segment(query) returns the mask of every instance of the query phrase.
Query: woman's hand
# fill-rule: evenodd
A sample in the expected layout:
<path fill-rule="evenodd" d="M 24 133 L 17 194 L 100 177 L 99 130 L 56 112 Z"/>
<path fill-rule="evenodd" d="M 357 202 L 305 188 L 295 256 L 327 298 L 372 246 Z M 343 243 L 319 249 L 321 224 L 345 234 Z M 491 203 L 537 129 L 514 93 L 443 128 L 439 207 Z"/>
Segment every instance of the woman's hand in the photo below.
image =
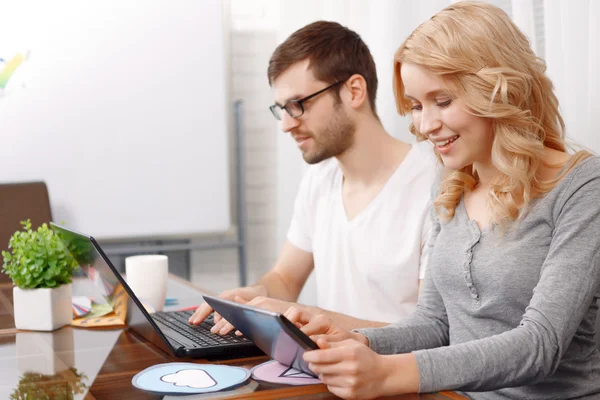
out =
<path fill-rule="evenodd" d="M 328 342 L 325 335 L 319 339 L 317 343 L 320 349 L 306 352 L 303 357 L 312 371 L 317 374 L 323 383 L 327 385 L 329 391 L 344 399 L 371 398 L 396 394 L 417 393 L 420 382 L 419 372 L 415 357 L 412 353 L 393 355 L 379 355 L 364 344 L 351 339 L 335 342 Z"/>
<path fill-rule="evenodd" d="M 383 384 L 393 372 L 393 368 L 387 365 L 387 359 L 383 356 L 379 355 L 363 344 L 351 339 L 334 342 L 329 342 L 323 337 L 318 340 L 319 349 L 304 353 L 304 360 L 309 364 L 309 368 L 317 375 L 333 394 L 342 398 L 373 398 L 386 395 L 385 388 Z"/>
<path fill-rule="evenodd" d="M 414 393 L 418 392 L 420 380 L 417 363 L 413 354 L 379 355 L 370 349 L 368 339 L 360 333 L 348 331 L 335 325 L 329 317 L 322 315 L 314 315 L 304 309 L 292 307 L 283 314 L 314 341 L 320 349 L 304 352 L 304 360 L 309 364 L 309 368 L 327 385 L 329 390 L 336 395 L 343 398 L 372 398 L 391 394 Z"/>
<path fill-rule="evenodd" d="M 334 324 L 330 317 L 323 315 L 314 315 L 304 309 L 296 307 L 290 307 L 283 315 L 299 328 L 316 343 L 321 338 L 325 337 L 327 342 L 336 342 L 350 339 L 355 340 L 363 344 L 368 346 L 368 339 L 360 333 L 348 331 Z"/>

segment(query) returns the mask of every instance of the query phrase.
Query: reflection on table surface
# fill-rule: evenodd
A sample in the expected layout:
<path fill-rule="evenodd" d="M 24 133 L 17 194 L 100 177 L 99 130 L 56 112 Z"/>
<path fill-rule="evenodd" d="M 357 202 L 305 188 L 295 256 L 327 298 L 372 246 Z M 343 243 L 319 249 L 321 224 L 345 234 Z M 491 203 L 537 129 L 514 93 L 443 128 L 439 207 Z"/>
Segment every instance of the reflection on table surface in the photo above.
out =
<path fill-rule="evenodd" d="M 70 327 L 65 327 L 53 332 L 41 332 L 19 331 L 11 335 L 0 336 L 0 399 L 17 399 L 62 398 L 83 399 L 123 330 L 98 331 L 77 329 Z"/>

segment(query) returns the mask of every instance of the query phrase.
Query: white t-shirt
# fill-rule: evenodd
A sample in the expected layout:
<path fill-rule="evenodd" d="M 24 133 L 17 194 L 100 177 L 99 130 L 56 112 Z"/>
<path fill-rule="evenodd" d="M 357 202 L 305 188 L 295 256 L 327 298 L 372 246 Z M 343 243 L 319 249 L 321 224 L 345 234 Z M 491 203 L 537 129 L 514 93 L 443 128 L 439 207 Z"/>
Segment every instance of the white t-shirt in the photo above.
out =
<path fill-rule="evenodd" d="M 401 164 L 372 202 L 349 222 L 342 201 L 342 172 L 336 159 L 332 158 L 310 167 L 302 182 L 295 202 L 294 213 L 288 233 L 288 240 L 298 248 L 313 253 L 317 288 L 317 305 L 322 308 L 363 319 L 386 322 L 393 322 L 412 313 L 416 309 L 419 279 L 423 279 L 428 256 L 423 250 L 431 229 L 429 210 L 431 205 L 431 194 L 436 175 L 436 161 L 431 145 L 427 142 L 415 143 Z"/>

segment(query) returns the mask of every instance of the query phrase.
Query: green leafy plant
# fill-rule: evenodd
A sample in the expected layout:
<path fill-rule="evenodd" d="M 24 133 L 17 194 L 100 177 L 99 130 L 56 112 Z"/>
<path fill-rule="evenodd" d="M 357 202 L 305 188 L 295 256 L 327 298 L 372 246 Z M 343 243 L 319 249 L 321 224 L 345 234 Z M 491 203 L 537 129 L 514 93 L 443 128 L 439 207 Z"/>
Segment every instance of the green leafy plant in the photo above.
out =
<path fill-rule="evenodd" d="M 37 399 L 60 400 L 73 400 L 75 395 L 84 393 L 88 387 L 85 382 L 87 376 L 82 373 L 78 373 L 77 369 L 71 367 L 70 369 L 55 375 L 44 375 L 36 373 L 28 372 L 21 376 L 18 386 L 10 396 L 10 400 L 24 400 Z"/>
<path fill-rule="evenodd" d="M 70 283 L 74 270 L 78 265 L 70 253 L 65 248 L 59 237 L 44 223 L 36 230 L 32 230 L 30 219 L 20 222 L 24 230 L 15 232 L 9 240 L 9 251 L 2 251 L 3 261 L 3 272 L 7 274 L 17 286 L 23 289 L 42 288 L 54 288 L 64 284 Z"/>

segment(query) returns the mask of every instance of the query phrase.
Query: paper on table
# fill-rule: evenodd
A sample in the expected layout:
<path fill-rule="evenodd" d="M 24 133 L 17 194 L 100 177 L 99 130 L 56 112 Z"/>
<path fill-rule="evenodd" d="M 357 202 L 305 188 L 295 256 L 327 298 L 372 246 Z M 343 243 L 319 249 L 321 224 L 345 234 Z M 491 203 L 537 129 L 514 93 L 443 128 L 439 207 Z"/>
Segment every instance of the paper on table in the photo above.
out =
<path fill-rule="evenodd" d="M 118 327 L 126 325 L 127 305 L 127 295 L 121 284 L 118 284 L 113 293 L 114 304 L 112 306 L 108 304 L 94 305 L 90 314 L 82 318 L 73 319 L 71 325 L 81 327 L 108 327 L 113 326 Z"/>
<path fill-rule="evenodd" d="M 103 303 L 95 303 L 97 304 L 93 304 L 92 309 L 88 315 L 85 317 L 89 319 L 96 318 L 98 318 L 104 316 L 110 313 L 113 313 L 113 308 L 109 305 L 111 304 Z"/>
<path fill-rule="evenodd" d="M 83 296 L 72 296 L 72 306 L 73 318 L 82 317 L 89 314 L 92 308 L 92 303 L 90 298 Z"/>

